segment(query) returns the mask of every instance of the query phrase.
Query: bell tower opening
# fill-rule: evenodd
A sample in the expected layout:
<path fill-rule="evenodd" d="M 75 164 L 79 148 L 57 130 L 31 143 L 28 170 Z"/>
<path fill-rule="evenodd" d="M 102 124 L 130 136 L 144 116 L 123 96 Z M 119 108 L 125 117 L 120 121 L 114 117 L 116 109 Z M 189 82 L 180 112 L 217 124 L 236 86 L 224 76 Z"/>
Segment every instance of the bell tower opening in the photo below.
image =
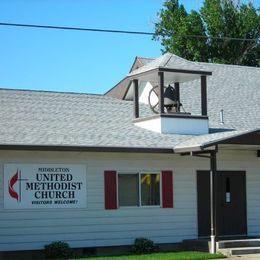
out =
<path fill-rule="evenodd" d="M 169 53 L 168 53 L 144 66 L 133 71 L 128 75 L 132 83 L 126 96 L 129 99 L 132 95 L 134 102 L 134 123 L 135 125 L 152 131 L 169 134 L 189 134 L 194 135 L 207 134 L 209 130 L 207 111 L 207 77 L 213 74 L 212 73 L 203 69 L 203 67 L 195 62 L 191 62 Z M 180 99 L 181 95 L 182 83 L 200 79 L 201 113 L 200 115 L 192 115 L 190 111 L 186 111 Z M 139 103 L 146 103 L 150 108 L 152 115 L 150 116 L 141 117 L 139 111 Z"/>

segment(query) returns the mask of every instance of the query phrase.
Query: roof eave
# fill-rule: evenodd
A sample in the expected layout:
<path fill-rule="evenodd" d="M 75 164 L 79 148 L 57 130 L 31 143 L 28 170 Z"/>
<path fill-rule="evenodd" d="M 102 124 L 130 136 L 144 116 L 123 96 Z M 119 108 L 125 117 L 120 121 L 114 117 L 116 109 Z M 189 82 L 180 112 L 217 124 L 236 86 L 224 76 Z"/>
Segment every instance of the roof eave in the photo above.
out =
<path fill-rule="evenodd" d="M 215 146 L 219 144 L 224 144 L 228 142 L 226 141 L 231 141 L 237 138 L 260 132 L 260 128 L 258 128 L 253 130 L 238 134 L 234 134 L 233 136 L 228 137 L 224 137 L 214 141 L 204 142 L 206 143 L 201 143 L 200 145 L 188 146 L 185 147 L 185 146 L 178 148 L 174 148 L 174 153 L 182 153 L 195 152 L 202 151 L 213 146 Z"/>
<path fill-rule="evenodd" d="M 19 150 L 36 151 L 34 150 L 41 151 L 75 151 L 96 152 L 113 152 L 140 153 L 164 153 L 173 154 L 174 152 L 172 148 L 163 148 L 157 147 L 159 148 L 147 147 L 126 147 L 104 146 L 87 146 L 59 145 L 31 145 L 9 144 L 0 144 L 0 150 Z"/>
<path fill-rule="evenodd" d="M 174 153 L 180 154 L 185 153 L 194 152 L 198 152 L 203 150 L 203 147 L 201 146 L 187 146 L 189 147 L 174 148 Z"/>
<path fill-rule="evenodd" d="M 204 75 L 208 76 L 212 75 L 212 72 L 208 71 L 193 70 L 175 69 L 162 67 L 158 67 L 149 70 L 134 74 L 131 73 L 126 77 L 130 79 L 135 79 L 141 76 L 152 73 L 153 72 L 171 72 L 189 74 Z"/>
<path fill-rule="evenodd" d="M 212 72 L 208 71 L 196 70 L 191 70 L 179 69 L 175 69 L 163 67 L 159 67 L 158 70 L 164 72 L 174 72 L 181 73 L 192 74 L 207 75 L 209 76 L 212 75 Z"/>

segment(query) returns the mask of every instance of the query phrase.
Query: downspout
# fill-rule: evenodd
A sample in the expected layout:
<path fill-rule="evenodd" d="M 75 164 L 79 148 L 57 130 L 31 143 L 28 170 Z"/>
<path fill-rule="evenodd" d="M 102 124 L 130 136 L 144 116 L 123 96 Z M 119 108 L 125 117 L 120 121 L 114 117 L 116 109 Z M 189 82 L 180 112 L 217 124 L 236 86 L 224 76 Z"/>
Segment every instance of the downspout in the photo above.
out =
<path fill-rule="evenodd" d="M 216 155 L 217 151 L 215 150 L 210 152 L 210 214 L 211 230 L 211 234 L 210 236 L 211 240 L 210 253 L 214 254 L 215 252 L 216 254 L 216 247 L 217 227 L 217 220 L 216 216 L 217 212 L 217 205 L 216 201 L 217 197 L 216 191 L 218 190 L 216 189 L 217 183 L 217 172 Z"/>
<path fill-rule="evenodd" d="M 215 254 L 216 252 L 216 248 L 217 228 L 217 177 L 217 166 L 216 157 L 217 151 L 217 147 L 216 145 L 215 150 L 209 151 L 204 151 L 204 153 L 209 153 L 209 155 L 205 155 L 200 152 L 190 152 L 190 155 L 199 157 L 208 158 L 210 159 L 210 253 Z"/>
<path fill-rule="evenodd" d="M 182 153 L 182 155 L 188 155 L 210 159 L 210 253 L 215 254 L 216 252 L 217 229 L 217 177 L 217 157 L 216 157 L 218 149 L 217 145 L 216 145 L 214 150 L 207 151 L 207 150 L 202 151 L 204 150 L 194 152 L 190 152 Z M 205 155 L 205 154 L 209 154 L 210 155 Z"/>

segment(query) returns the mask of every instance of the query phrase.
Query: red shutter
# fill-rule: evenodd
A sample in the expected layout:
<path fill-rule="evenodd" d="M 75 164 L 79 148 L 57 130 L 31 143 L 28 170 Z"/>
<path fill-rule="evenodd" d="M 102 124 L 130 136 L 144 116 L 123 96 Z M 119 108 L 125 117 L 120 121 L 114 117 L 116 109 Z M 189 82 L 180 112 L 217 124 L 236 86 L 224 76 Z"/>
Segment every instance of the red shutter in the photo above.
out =
<path fill-rule="evenodd" d="M 104 189 L 105 197 L 105 209 L 117 209 L 117 182 L 116 171 L 105 171 L 104 174 L 104 185 L 105 191 Z"/>
<path fill-rule="evenodd" d="M 165 208 L 173 208 L 173 172 L 171 171 L 162 171 L 162 207 Z"/>

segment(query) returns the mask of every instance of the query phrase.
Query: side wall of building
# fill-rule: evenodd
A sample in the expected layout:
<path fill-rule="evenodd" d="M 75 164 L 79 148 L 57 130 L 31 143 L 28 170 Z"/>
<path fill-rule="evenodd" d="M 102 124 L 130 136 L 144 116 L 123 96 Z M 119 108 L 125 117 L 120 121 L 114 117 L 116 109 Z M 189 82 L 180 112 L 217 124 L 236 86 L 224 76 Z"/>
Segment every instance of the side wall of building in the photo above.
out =
<path fill-rule="evenodd" d="M 209 170 L 209 160 L 207 159 L 176 155 L 150 154 L 102 153 L 72 152 L 11 151 L 0 151 L 0 251 L 42 249 L 44 245 L 57 240 L 67 241 L 73 247 L 93 247 L 127 245 L 132 244 L 136 237 L 147 237 L 158 243 L 175 243 L 180 242 L 184 239 L 197 239 L 197 203 L 196 170 Z M 4 209 L 3 189 L 4 163 L 46 164 L 80 164 L 86 165 L 87 186 L 87 207 L 83 209 L 36 209 L 10 210 Z M 115 170 L 119 172 L 153 172 L 165 170 L 173 170 L 173 178 L 174 208 L 143 207 L 129 208 L 120 208 L 116 210 L 104 210 L 104 170 Z M 259 158 L 251 151 L 242 151 L 236 152 L 226 151 L 219 153 L 218 164 L 219 169 L 228 170 L 243 170 L 247 171 L 248 229 L 249 235 L 260 235 L 260 225 L 259 221 L 260 215 L 260 181 Z"/>

